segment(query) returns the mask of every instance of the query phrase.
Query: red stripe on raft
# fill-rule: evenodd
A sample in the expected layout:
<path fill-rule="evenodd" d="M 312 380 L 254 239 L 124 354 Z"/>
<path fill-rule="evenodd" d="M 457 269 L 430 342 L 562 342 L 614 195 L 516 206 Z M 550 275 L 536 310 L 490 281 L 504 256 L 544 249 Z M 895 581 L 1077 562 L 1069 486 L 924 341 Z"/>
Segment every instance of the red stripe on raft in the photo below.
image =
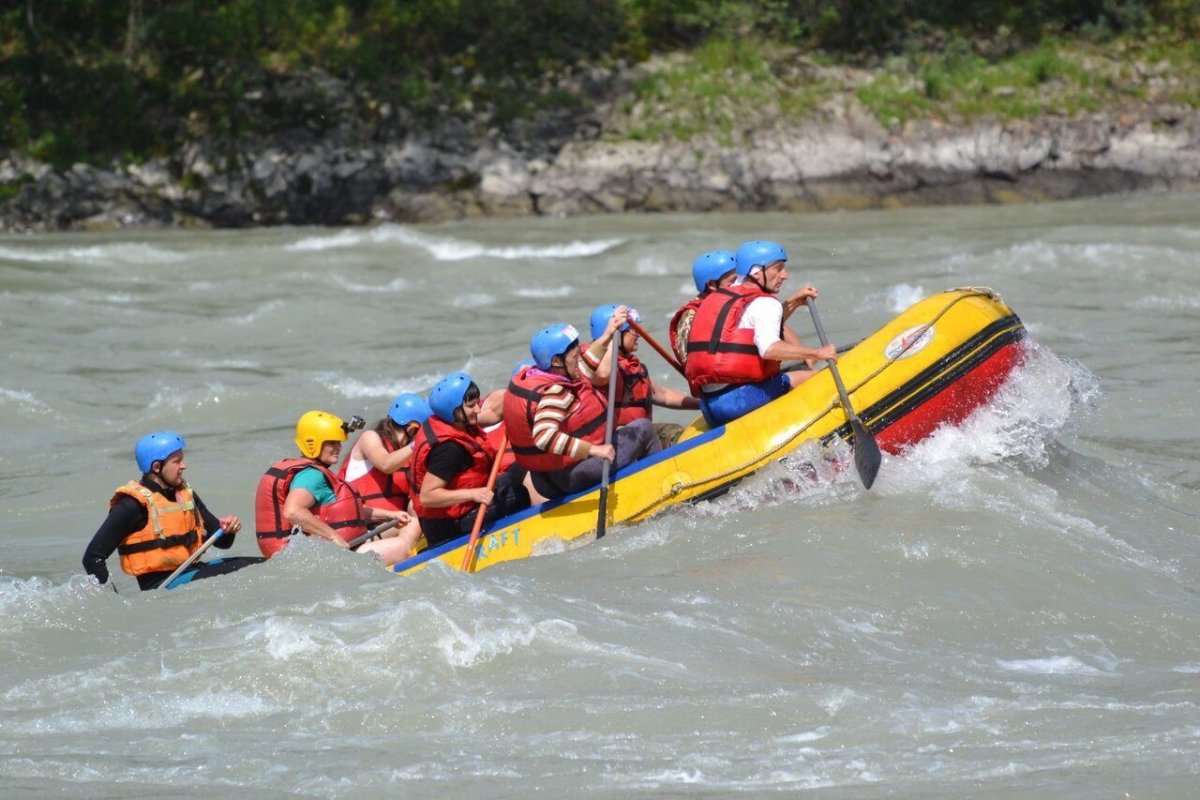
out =
<path fill-rule="evenodd" d="M 978 365 L 875 435 L 876 439 L 883 451 L 895 454 L 928 437 L 939 427 L 959 424 L 978 408 L 988 403 L 1020 360 L 1021 352 L 1019 343 L 1011 343 L 1003 346 Z"/>

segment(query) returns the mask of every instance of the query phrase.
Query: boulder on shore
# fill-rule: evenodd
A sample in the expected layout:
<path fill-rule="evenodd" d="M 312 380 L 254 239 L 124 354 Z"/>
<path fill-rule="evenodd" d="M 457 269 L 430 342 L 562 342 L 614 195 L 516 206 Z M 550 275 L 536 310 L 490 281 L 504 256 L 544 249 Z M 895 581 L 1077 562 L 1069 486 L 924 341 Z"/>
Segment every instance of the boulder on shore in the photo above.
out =
<path fill-rule="evenodd" d="M 359 135 L 350 125 L 321 137 L 280 135 L 239 142 L 235 153 L 215 142 L 191 142 L 171 156 L 139 164 L 114 164 L 105 169 L 79 164 L 61 173 L 16 152 L 0 160 L 0 228 L 11 232 L 151 226 L 354 225 L 386 220 L 423 223 L 474 217 L 650 212 L 798 211 L 892 207 L 900 205 L 1042 201 L 1146 189 L 1188 189 L 1200 185 L 1200 111 L 1187 107 L 1151 103 L 1071 117 L 1051 115 L 1029 121 L 979 121 L 960 126 L 923 122 L 885 129 L 851 96 L 838 98 L 816 119 L 797 126 L 767 125 L 736 146 L 702 138 L 687 142 L 605 141 L 595 118 L 581 120 L 574 135 L 561 124 L 540 141 L 534 131 L 515 146 L 493 135 L 436 135 L 409 128 Z"/>

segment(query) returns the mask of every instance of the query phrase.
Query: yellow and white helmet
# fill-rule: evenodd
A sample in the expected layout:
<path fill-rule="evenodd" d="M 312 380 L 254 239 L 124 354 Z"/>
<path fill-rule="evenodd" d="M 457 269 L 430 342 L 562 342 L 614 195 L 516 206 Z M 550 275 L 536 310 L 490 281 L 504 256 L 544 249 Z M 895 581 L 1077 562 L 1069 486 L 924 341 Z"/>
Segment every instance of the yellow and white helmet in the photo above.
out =
<path fill-rule="evenodd" d="M 328 412 L 313 409 L 301 416 L 297 423 L 295 441 L 300 453 L 307 458 L 314 459 L 318 457 L 324 443 L 328 441 L 346 441 L 347 437 L 346 425 L 342 419 Z"/>

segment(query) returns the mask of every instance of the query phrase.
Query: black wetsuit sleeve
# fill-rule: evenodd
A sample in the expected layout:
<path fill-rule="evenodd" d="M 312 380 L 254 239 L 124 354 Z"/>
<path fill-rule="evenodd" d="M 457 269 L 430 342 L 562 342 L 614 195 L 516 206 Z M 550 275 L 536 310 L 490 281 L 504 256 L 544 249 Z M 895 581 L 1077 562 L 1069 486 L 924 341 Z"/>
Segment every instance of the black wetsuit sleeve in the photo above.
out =
<path fill-rule="evenodd" d="M 449 484 L 456 475 L 470 467 L 472 459 L 469 451 L 463 446 L 457 442 L 445 441 L 434 446 L 430 452 L 427 463 L 427 471 Z"/>
<path fill-rule="evenodd" d="M 84 568 L 87 573 L 96 577 L 101 584 L 107 583 L 109 576 L 106 562 L 126 537 L 144 527 L 147 521 L 147 513 L 144 507 L 131 497 L 122 496 L 115 503 L 107 516 L 93 536 L 86 549 L 82 561 Z"/>
<path fill-rule="evenodd" d="M 207 540 L 220 526 L 220 522 L 218 518 L 210 512 L 198 495 L 193 492 L 193 498 L 201 515 L 205 530 L 208 535 L 204 538 Z M 227 532 L 212 546 L 221 549 L 229 549 L 234 543 L 235 535 Z"/>

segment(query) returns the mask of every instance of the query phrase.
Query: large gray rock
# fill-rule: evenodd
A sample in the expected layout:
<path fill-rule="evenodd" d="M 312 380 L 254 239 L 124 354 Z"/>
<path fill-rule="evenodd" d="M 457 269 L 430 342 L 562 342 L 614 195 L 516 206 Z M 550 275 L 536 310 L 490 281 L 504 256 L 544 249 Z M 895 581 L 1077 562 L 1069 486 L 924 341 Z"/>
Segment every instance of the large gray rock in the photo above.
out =
<path fill-rule="evenodd" d="M 580 120 L 576 137 L 564 136 L 565 118 L 557 115 L 516 127 L 518 145 L 450 123 L 438 132 L 409 133 L 389 109 L 363 130 L 346 121 L 319 133 L 306 129 L 240 142 L 235 152 L 215 141 L 188 142 L 172 157 L 109 169 L 79 165 L 60 173 L 17 153 L 0 160 L 0 184 L 9 188 L 0 204 L 0 226 L 11 231 L 151 225 L 357 224 L 380 220 L 423 222 L 480 216 L 569 215 L 598 213 L 866 208 L 904 204 L 1008 202 L 1056 199 L 1149 188 L 1182 188 L 1200 185 L 1200 111 L 1180 106 L 1147 104 L 1108 112 L 1003 123 L 985 121 L 958 128 L 927 122 L 884 128 L 850 95 L 830 102 L 815 119 L 796 128 L 774 123 L 752 131 L 738 147 L 703 138 L 690 142 L 606 141 L 596 135 L 602 116 Z M 279 91 L 298 119 L 317 112 L 310 97 L 288 85 Z M 355 106 L 339 82 L 322 82 L 345 120 L 354 119 Z"/>

